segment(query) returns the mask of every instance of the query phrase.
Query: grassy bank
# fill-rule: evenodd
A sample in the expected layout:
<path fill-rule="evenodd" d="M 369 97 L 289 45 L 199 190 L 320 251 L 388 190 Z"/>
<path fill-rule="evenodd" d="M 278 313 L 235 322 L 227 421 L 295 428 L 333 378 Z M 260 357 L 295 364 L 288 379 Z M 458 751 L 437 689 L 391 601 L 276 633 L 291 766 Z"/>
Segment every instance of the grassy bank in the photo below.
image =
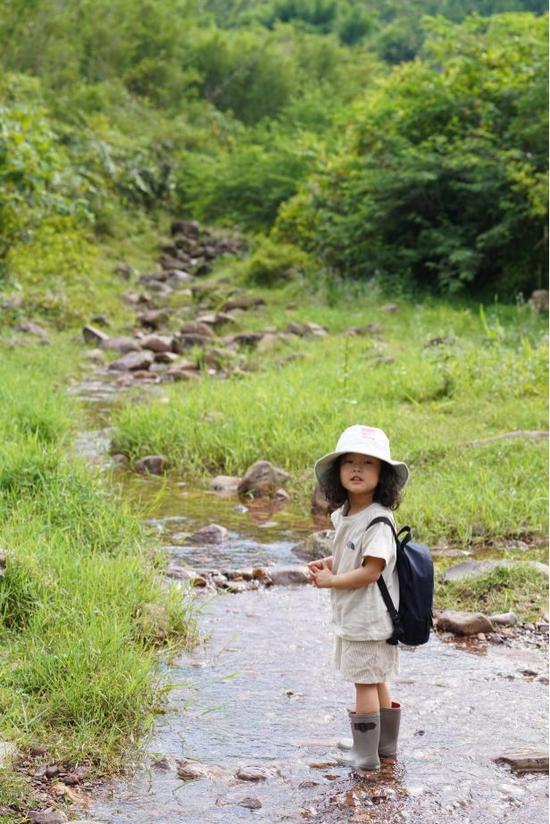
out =
<path fill-rule="evenodd" d="M 77 422 L 78 406 L 67 397 L 64 383 L 78 352 L 71 344 L 61 343 L 48 347 L 3 348 L 0 363 L 0 397 L 3 413 L 0 423 L 0 545 L 6 556 L 6 570 L 0 581 L 0 739 L 14 742 L 18 748 L 43 747 L 50 763 L 89 764 L 93 772 L 107 772 L 118 767 L 126 751 L 133 749 L 149 726 L 164 689 L 158 674 L 158 650 L 193 641 L 195 625 L 190 603 L 161 585 L 160 563 L 136 516 L 107 489 L 100 476 L 71 454 L 71 437 Z M 33 800 L 29 783 L 0 770 L 0 803 L 24 806 Z"/>
<path fill-rule="evenodd" d="M 544 322 L 533 315 L 528 307 L 494 307 L 485 313 L 478 308 L 431 303 L 420 306 L 402 304 L 396 314 L 385 314 L 366 292 L 333 305 L 312 301 L 300 309 L 288 308 L 288 294 L 270 294 L 268 307 L 239 321 L 247 329 L 271 325 L 283 330 L 291 319 L 322 322 L 332 334 L 325 339 L 301 340 L 279 345 L 272 353 L 250 356 L 251 372 L 238 380 L 221 381 L 205 375 L 199 383 L 167 386 L 163 400 L 127 403 L 116 416 L 113 449 L 134 458 L 162 452 L 176 465 L 178 474 L 200 481 L 218 473 L 242 474 L 251 463 L 263 457 L 292 472 L 291 492 L 306 506 L 314 485 L 311 468 L 315 459 L 331 449 L 341 429 L 359 420 L 385 428 L 391 436 L 393 453 L 409 462 L 413 476 L 402 509 L 402 518 L 412 521 L 427 541 L 465 542 L 542 534 L 546 524 L 546 442 L 523 437 L 493 441 L 488 439 L 518 430 L 546 430 L 546 378 L 547 346 Z M 345 337 L 338 335 L 347 326 L 379 322 L 381 329 L 375 336 Z"/>

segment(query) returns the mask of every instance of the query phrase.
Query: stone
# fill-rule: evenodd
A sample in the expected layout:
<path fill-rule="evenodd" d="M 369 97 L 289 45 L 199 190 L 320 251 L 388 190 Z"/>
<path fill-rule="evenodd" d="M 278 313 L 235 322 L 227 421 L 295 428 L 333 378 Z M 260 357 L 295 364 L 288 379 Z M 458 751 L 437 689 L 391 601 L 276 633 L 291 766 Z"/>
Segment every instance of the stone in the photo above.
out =
<path fill-rule="evenodd" d="M 497 763 L 507 763 L 514 771 L 521 772 L 549 772 L 549 760 L 548 751 L 538 750 L 526 747 L 514 749 L 504 753 L 493 759 Z"/>
<path fill-rule="evenodd" d="M 197 543 L 216 544 L 221 543 L 228 539 L 228 530 L 222 526 L 215 524 L 211 524 L 198 530 L 191 535 L 191 540 Z"/>
<path fill-rule="evenodd" d="M 290 477 L 289 473 L 282 469 L 276 467 L 266 460 L 261 460 L 256 462 L 248 468 L 238 487 L 238 495 L 250 495 L 254 497 L 272 496 L 277 490 L 287 482 Z"/>
<path fill-rule="evenodd" d="M 386 304 L 381 307 L 381 311 L 383 311 L 389 314 L 393 314 L 397 312 L 398 312 L 399 308 L 397 304 L 393 303 L 390 303 Z"/>
<path fill-rule="evenodd" d="M 106 316 L 101 314 L 93 315 L 90 321 L 104 327 L 109 328 L 111 325 L 109 321 Z"/>
<path fill-rule="evenodd" d="M 223 312 L 231 311 L 236 309 L 247 310 L 253 307 L 265 305 L 265 301 L 263 298 L 244 295 L 240 296 L 234 296 L 226 301 L 223 307 Z"/>
<path fill-rule="evenodd" d="M 207 765 L 199 762 L 191 761 L 186 759 L 182 759 L 177 762 L 177 773 L 180 778 L 185 779 L 195 779 L 205 777 L 214 778 L 224 778 L 230 775 L 227 771 L 219 767 Z"/>
<path fill-rule="evenodd" d="M 331 510 L 331 506 L 324 493 L 320 485 L 317 482 L 311 500 L 311 513 L 314 515 L 321 515 L 328 516 Z"/>
<path fill-rule="evenodd" d="M 108 369 L 114 371 L 127 371 L 148 370 L 154 361 L 154 357 L 152 353 L 145 350 L 141 350 L 137 352 L 129 352 L 124 355 L 110 364 L 109 365 Z"/>
<path fill-rule="evenodd" d="M 120 336 L 116 337 L 108 338 L 101 342 L 101 348 L 112 351 L 116 351 L 122 354 L 134 351 L 141 351 L 140 343 L 134 338 L 127 336 Z"/>
<path fill-rule="evenodd" d="M 244 781 L 256 782 L 266 780 L 268 776 L 265 770 L 261 768 L 255 767 L 241 767 L 236 773 L 236 777 Z"/>
<path fill-rule="evenodd" d="M 310 580 L 305 567 L 299 566 L 292 566 L 270 566 L 266 567 L 265 571 L 274 585 L 283 586 L 298 584 L 309 584 Z"/>
<path fill-rule="evenodd" d="M 167 369 L 165 374 L 168 379 L 175 381 L 187 381 L 200 379 L 200 374 L 196 371 L 194 371 L 189 368 L 183 368 L 175 364 Z"/>
<path fill-rule="evenodd" d="M 109 338 L 108 334 L 102 330 L 90 325 L 85 325 L 82 330 L 82 336 L 85 341 L 90 343 L 101 344 Z"/>
<path fill-rule="evenodd" d="M 163 309 L 153 309 L 142 313 L 138 317 L 140 324 L 145 327 L 154 330 L 156 330 L 168 321 L 169 315 L 168 311 Z"/>
<path fill-rule="evenodd" d="M 176 353 L 169 351 L 162 352 L 155 352 L 154 357 L 155 364 L 174 364 L 178 360 L 178 356 Z"/>
<path fill-rule="evenodd" d="M 549 291 L 546 289 L 539 289 L 532 292 L 529 302 L 533 309 L 537 312 L 549 312 Z"/>
<path fill-rule="evenodd" d="M 548 577 L 549 573 L 549 569 L 548 565 L 535 561 L 525 561 L 517 562 L 509 560 L 488 559 L 482 561 L 468 560 L 447 569 L 444 575 L 444 581 L 459 581 L 469 577 L 475 578 L 487 573 L 498 567 L 513 568 L 519 563 L 528 565 Z"/>
<path fill-rule="evenodd" d="M 492 633 L 494 628 L 491 622 L 486 616 L 481 613 L 475 613 L 447 610 L 441 613 L 436 620 L 436 625 L 438 630 L 443 632 L 447 631 L 459 635 L 469 635 L 476 634 L 480 632 Z"/>
<path fill-rule="evenodd" d="M 517 616 L 512 612 L 505 613 L 495 614 L 489 616 L 489 620 L 494 624 L 501 626 L 514 626 L 517 622 Z"/>
<path fill-rule="evenodd" d="M 259 353 L 263 353 L 273 351 L 276 347 L 280 339 L 278 335 L 274 333 L 269 332 L 264 334 L 260 341 L 258 343 L 256 348 Z"/>
<path fill-rule="evenodd" d="M 137 472 L 145 474 L 160 475 L 164 474 L 169 469 L 171 464 L 167 458 L 161 455 L 149 455 L 140 459 L 134 464 L 134 468 Z"/>
<path fill-rule="evenodd" d="M 132 276 L 134 272 L 133 268 L 128 263 L 124 262 L 119 262 L 114 268 L 113 272 L 128 281 Z"/>
<path fill-rule="evenodd" d="M 140 342 L 142 349 L 150 350 L 156 353 L 164 353 L 173 351 L 173 343 L 171 337 L 152 334 L 144 337 Z"/>
<path fill-rule="evenodd" d="M 334 530 L 321 530 L 310 535 L 303 541 L 293 547 L 291 551 L 300 559 L 308 562 L 326 557 L 332 554 L 332 545 L 334 538 Z"/>
<path fill-rule="evenodd" d="M 240 346 L 245 346 L 252 347 L 257 345 L 261 341 L 264 336 L 262 332 L 246 332 L 235 335 L 232 339 L 232 341 Z"/>
<path fill-rule="evenodd" d="M 64 824 L 69 820 L 65 813 L 50 808 L 44 811 L 31 811 L 28 813 L 28 817 L 33 824 Z"/>
<path fill-rule="evenodd" d="M 216 337 L 210 325 L 197 320 L 195 321 L 189 321 L 184 324 L 180 330 L 182 334 L 196 334 L 210 338 Z"/>
<path fill-rule="evenodd" d="M 225 476 L 221 475 L 215 477 L 210 481 L 209 488 L 217 493 L 230 494 L 236 493 L 241 479 L 237 476 Z"/>
<path fill-rule="evenodd" d="M 202 335 L 194 333 L 185 333 L 177 336 L 175 340 L 175 349 L 179 352 L 196 346 L 205 347 L 211 342 L 211 335 Z"/>
<path fill-rule="evenodd" d="M 0 768 L 8 766 L 11 762 L 15 755 L 17 751 L 16 745 L 11 742 L 0 741 Z"/>
<path fill-rule="evenodd" d="M 30 334 L 44 339 L 47 338 L 47 333 L 45 329 L 41 325 L 36 323 L 32 321 L 25 321 L 20 323 L 15 326 L 15 330 L 26 334 Z"/>
<path fill-rule="evenodd" d="M 306 334 L 317 337 L 326 337 L 328 334 L 327 330 L 319 324 L 312 322 L 306 322 L 304 325 L 306 329 Z"/>
<path fill-rule="evenodd" d="M 262 804 L 259 799 L 251 797 L 247 797 L 242 799 L 238 802 L 240 806 L 252 810 L 258 809 L 262 808 Z"/>

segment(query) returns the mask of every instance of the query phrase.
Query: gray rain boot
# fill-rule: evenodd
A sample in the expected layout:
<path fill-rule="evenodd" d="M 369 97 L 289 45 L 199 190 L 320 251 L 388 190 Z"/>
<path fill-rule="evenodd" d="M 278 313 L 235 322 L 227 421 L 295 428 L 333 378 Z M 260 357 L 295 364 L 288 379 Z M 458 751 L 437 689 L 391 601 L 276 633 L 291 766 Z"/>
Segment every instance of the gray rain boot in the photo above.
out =
<path fill-rule="evenodd" d="M 397 749 L 397 741 L 399 733 L 401 713 L 401 706 L 398 702 L 392 701 L 392 708 L 380 708 L 380 738 L 378 751 L 380 756 L 395 756 Z"/>
<path fill-rule="evenodd" d="M 378 755 L 378 748 L 380 736 L 380 713 L 360 714 L 349 712 L 349 716 L 353 740 L 353 745 L 349 753 L 338 757 L 338 763 L 360 769 L 374 770 L 380 768 L 380 761 Z"/>

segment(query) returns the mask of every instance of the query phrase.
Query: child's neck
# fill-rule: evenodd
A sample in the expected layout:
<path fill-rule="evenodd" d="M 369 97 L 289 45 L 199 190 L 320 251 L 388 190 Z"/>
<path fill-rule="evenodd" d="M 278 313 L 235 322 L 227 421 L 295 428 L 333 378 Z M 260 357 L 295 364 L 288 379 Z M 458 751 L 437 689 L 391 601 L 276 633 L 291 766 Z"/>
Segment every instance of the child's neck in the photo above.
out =
<path fill-rule="evenodd" d="M 372 492 L 364 495 L 360 495 L 348 494 L 347 508 L 346 515 L 349 516 L 356 514 L 373 503 L 373 497 Z"/>

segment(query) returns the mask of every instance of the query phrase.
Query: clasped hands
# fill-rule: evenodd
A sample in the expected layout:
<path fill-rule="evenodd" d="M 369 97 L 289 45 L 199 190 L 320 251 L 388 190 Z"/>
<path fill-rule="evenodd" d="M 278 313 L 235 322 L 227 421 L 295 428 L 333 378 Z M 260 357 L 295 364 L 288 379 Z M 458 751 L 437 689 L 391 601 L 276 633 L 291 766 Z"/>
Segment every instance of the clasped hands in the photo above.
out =
<path fill-rule="evenodd" d="M 307 567 L 309 571 L 312 585 L 318 588 L 330 588 L 332 584 L 332 579 L 335 577 L 328 563 L 323 559 L 320 560 L 312 561 L 307 564 Z"/>

